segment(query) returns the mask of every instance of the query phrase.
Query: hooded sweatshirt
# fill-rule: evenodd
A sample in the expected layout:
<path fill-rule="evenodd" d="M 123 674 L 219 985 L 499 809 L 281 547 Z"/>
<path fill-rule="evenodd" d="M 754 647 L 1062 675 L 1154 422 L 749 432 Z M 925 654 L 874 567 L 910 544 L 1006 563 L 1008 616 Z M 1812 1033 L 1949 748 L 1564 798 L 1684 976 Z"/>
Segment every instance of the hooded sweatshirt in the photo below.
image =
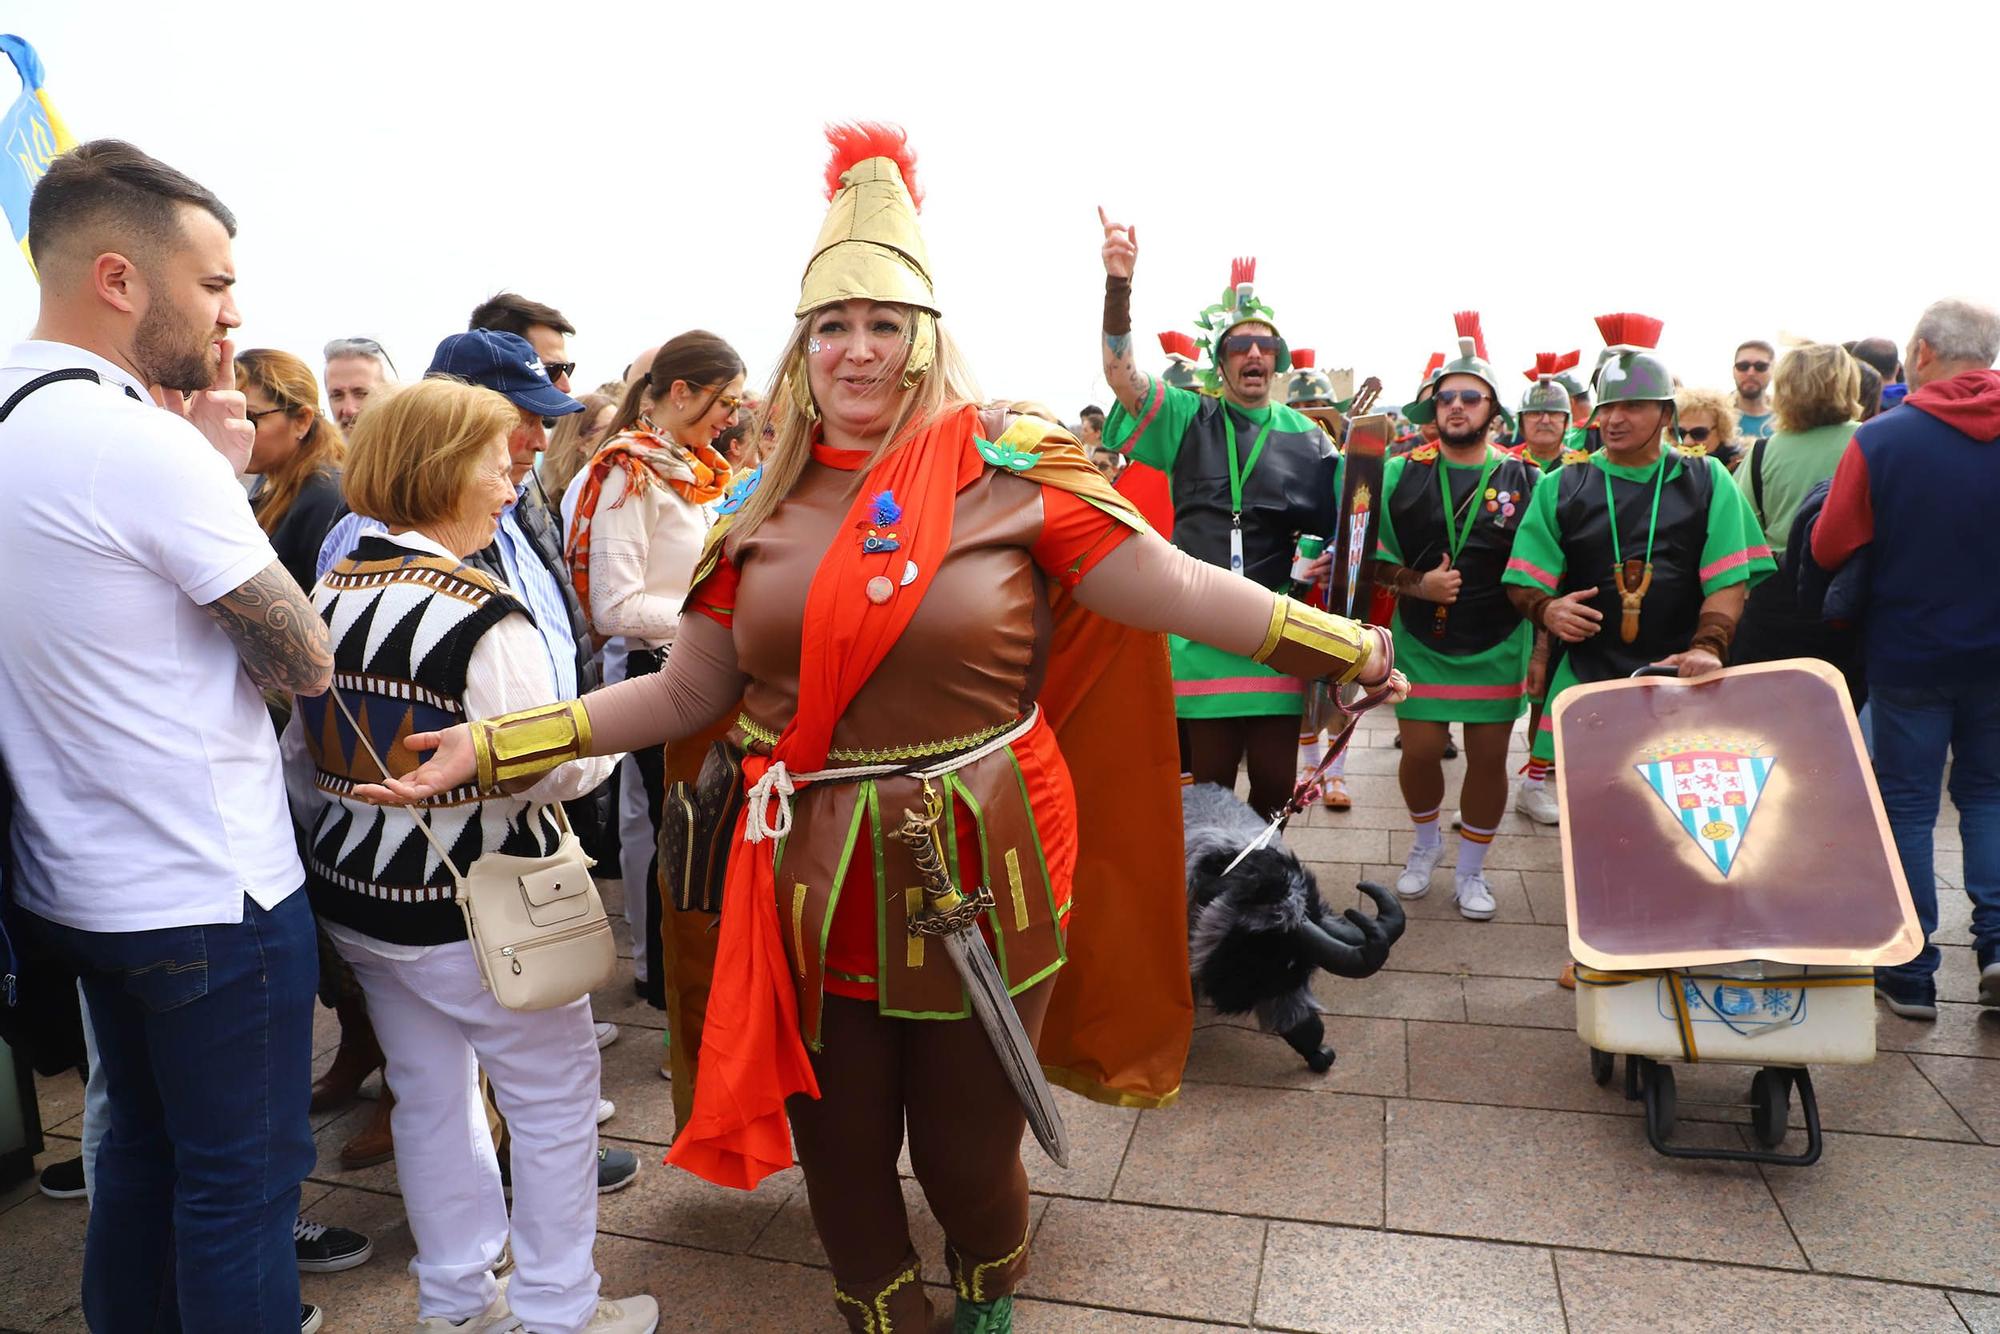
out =
<path fill-rule="evenodd" d="M 1864 545 L 1871 548 L 1865 651 L 1871 686 L 1970 685 L 2000 681 L 2000 442 L 2000 369 L 1965 372 L 1910 392 L 1903 405 L 1860 425 L 1841 459 L 1811 545 L 1815 563 L 1833 571 Z"/>

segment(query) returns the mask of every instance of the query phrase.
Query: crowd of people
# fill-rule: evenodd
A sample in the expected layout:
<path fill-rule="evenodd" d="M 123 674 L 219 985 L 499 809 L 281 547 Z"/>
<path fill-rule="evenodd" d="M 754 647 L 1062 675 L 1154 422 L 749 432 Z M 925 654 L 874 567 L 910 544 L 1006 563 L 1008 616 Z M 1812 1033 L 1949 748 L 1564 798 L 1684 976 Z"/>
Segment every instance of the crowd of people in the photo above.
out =
<path fill-rule="evenodd" d="M 1428 894 L 1456 829 L 1450 892 L 1465 919 L 1495 915 L 1483 863 L 1509 806 L 1542 825 L 1562 819 L 1548 706 L 1568 687 L 1662 667 L 1694 679 L 1740 663 L 1813 656 L 1836 665 L 1869 724 L 1877 779 L 1925 933 L 1938 927 L 1932 840 L 1945 774 L 1961 818 L 1983 1003 L 2000 1006 L 2000 602 L 1980 572 L 2000 556 L 1984 501 L 2000 490 L 2000 313 L 1960 300 L 1931 304 L 1906 339 L 1737 347 L 1729 393 L 1684 382 L 1660 352 L 1660 320 L 1603 315 L 1601 354 L 1538 353 L 1525 390 L 1494 367 L 1472 311 L 1399 407 L 1289 343 L 1248 262 L 1150 373 L 1131 335 L 1136 230 L 1103 217 L 1105 411 L 986 399 L 943 322 L 919 225 L 914 160 L 899 131 L 832 131 L 829 202 L 776 373 L 760 395 L 725 337 L 690 329 L 638 353 L 618 378 L 580 392 L 561 310 L 505 291 L 479 303 L 410 379 L 371 337 L 334 337 L 317 358 L 233 344 L 236 218 L 211 190 L 126 143 L 100 139 L 58 158 L 34 191 L 29 238 L 42 289 L 37 327 L 0 365 L 0 484 L 16 502 L 0 561 L 0 756 L 6 765 L 8 1036 L 45 1077 L 86 1076 L 82 1157 L 44 1170 L 45 1193 L 90 1199 L 82 1304 L 93 1329 L 316 1330 L 296 1274 L 367 1262 L 369 1239 L 298 1209 L 315 1150 L 308 1116 L 376 1099 L 338 1158 L 350 1170 L 393 1159 L 414 1243 L 418 1330 L 647 1333 L 663 1319 L 651 1295 L 605 1296 L 593 1260 L 598 1195 L 636 1180 L 638 1157 L 601 1144 L 600 1050 L 621 1037 L 589 1000 L 510 1008 L 488 983 L 460 902 L 466 868 L 486 858 L 550 859 L 573 840 L 624 886 L 636 995 L 667 1013 L 660 1069 L 677 1116 L 671 1164 L 738 1188 L 800 1163 L 843 1320 L 855 1331 L 925 1330 L 933 1314 L 896 1174 L 902 1151 L 944 1231 L 956 1329 L 1004 1332 L 1029 1254 L 1023 1104 L 936 930 L 933 874 L 992 889 L 982 935 L 1048 1080 L 1129 1107 L 1173 1101 L 1191 1017 L 1180 850 L 1147 842 L 1192 781 L 1239 787 L 1262 817 L 1307 794 L 1337 812 L 1352 805 L 1328 733 L 1366 707 L 1394 707 L 1412 846 L 1394 893 Z M 1341 553 L 1362 425 L 1387 432 L 1374 547 Z M 1876 979 L 1896 1014 L 1935 1018 L 1935 947 Z M 314 1000 L 337 1017 L 339 1050 L 314 1078 Z M 1525 717 L 1531 753 L 1516 779 L 1509 745 Z M 1465 755 L 1452 818 L 1444 760 Z"/>

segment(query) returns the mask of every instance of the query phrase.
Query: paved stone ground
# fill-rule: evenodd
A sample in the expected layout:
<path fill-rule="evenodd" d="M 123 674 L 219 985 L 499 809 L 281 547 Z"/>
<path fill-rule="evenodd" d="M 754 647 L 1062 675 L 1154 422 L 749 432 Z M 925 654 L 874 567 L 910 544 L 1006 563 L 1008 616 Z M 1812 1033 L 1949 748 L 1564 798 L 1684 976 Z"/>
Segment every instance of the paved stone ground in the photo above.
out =
<path fill-rule="evenodd" d="M 1059 1171 L 1028 1146 L 1036 1216 L 1035 1267 L 1018 1314 L 1022 1330 L 1132 1334 L 1173 1329 L 1388 1330 L 2000 1330 L 2000 1014 L 1978 1008 L 1955 816 L 1938 833 L 1945 958 L 1940 1021 L 1923 1026 L 1880 1013 L 1875 1064 L 1815 1071 L 1828 1135 L 1824 1160 L 1806 1170 L 1668 1161 L 1647 1148 L 1635 1105 L 1591 1083 L 1569 996 L 1552 982 L 1567 956 L 1557 838 L 1510 813 L 1488 863 L 1500 911 L 1491 923 L 1458 919 L 1444 868 L 1382 975 L 1363 981 L 1321 980 L 1338 1064 L 1316 1077 L 1279 1040 L 1208 1012 L 1199 1017 L 1182 1103 L 1165 1113 L 1107 1109 L 1064 1094 L 1075 1164 Z M 604 1136 L 637 1150 L 647 1166 L 633 1188 L 602 1200 L 598 1259 L 609 1293 L 649 1290 L 662 1301 L 665 1330 L 836 1330 L 827 1281 L 796 1168 L 744 1196 L 659 1166 L 673 1118 L 659 1075 L 660 1017 L 614 990 L 598 1007 L 624 1034 L 605 1054 L 605 1092 L 619 1107 Z M 411 1249 L 391 1166 L 343 1174 L 333 1156 L 370 1106 L 320 1119 L 321 1162 L 304 1193 L 309 1214 L 371 1233 L 378 1256 L 354 1272 L 305 1278 L 306 1297 L 327 1307 L 329 1332 L 406 1329 L 415 1313 Z M 85 1207 L 41 1198 L 28 1187 L 0 1197 L 0 1329 L 82 1330 L 77 1297 Z M 1364 732 L 1348 768 L 1357 808 L 1342 817 L 1316 811 L 1290 837 L 1327 888 L 1396 872 L 1410 838 L 1397 795 L 1391 733 L 1380 723 Z M 74 1153 L 82 1091 L 61 1081 L 43 1093 L 52 1160 Z M 1682 1098 L 1740 1098 L 1748 1074 L 1709 1066 L 1681 1075 Z M 942 1241 L 913 1183 L 905 1183 L 920 1249 L 938 1279 Z M 1684 1122 L 1683 1137 L 1710 1145 L 1747 1144 L 1735 1126 Z M 320 1062 L 332 1059 L 333 1029 L 322 1023 Z"/>

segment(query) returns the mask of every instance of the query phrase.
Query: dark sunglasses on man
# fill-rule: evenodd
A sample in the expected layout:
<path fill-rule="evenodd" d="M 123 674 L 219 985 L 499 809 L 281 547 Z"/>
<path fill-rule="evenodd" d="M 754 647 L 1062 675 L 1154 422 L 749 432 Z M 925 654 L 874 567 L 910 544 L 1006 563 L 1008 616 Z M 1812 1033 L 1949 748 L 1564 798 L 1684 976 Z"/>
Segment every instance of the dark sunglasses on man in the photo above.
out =
<path fill-rule="evenodd" d="M 568 376 L 574 373 L 577 363 L 572 361 L 565 362 L 544 362 L 544 368 L 551 380 Z"/>
<path fill-rule="evenodd" d="M 1222 350 L 1225 356 L 1245 354 L 1254 349 L 1269 357 L 1275 358 L 1280 344 L 1276 337 L 1268 335 L 1244 334 L 1233 334 L 1222 340 Z"/>
<path fill-rule="evenodd" d="M 343 356 L 358 356 L 379 357 L 393 375 L 397 373 L 393 362 L 386 350 L 376 339 L 363 337 L 331 339 L 324 347 L 322 359 L 330 361 Z"/>
<path fill-rule="evenodd" d="M 1746 373 L 1750 372 L 1763 373 L 1769 370 L 1772 363 L 1767 360 L 1740 360 L 1734 363 L 1734 370 L 1739 373 Z"/>
<path fill-rule="evenodd" d="M 1442 406 L 1449 407 L 1455 402 L 1470 408 L 1487 399 L 1489 395 L 1476 390 L 1441 390 L 1434 394 L 1435 401 Z"/>

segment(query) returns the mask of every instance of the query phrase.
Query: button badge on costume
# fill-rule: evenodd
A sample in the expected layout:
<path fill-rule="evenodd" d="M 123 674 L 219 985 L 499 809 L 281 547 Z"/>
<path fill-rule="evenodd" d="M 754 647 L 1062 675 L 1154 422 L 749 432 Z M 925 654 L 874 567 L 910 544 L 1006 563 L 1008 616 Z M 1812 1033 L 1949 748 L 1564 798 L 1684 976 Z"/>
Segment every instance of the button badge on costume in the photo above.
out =
<path fill-rule="evenodd" d="M 1670 739 L 1641 750 L 1642 762 L 1634 767 L 1690 837 L 1726 879 L 1737 862 L 1753 816 L 1777 760 L 1758 744 L 1733 738 L 1696 736 Z"/>

